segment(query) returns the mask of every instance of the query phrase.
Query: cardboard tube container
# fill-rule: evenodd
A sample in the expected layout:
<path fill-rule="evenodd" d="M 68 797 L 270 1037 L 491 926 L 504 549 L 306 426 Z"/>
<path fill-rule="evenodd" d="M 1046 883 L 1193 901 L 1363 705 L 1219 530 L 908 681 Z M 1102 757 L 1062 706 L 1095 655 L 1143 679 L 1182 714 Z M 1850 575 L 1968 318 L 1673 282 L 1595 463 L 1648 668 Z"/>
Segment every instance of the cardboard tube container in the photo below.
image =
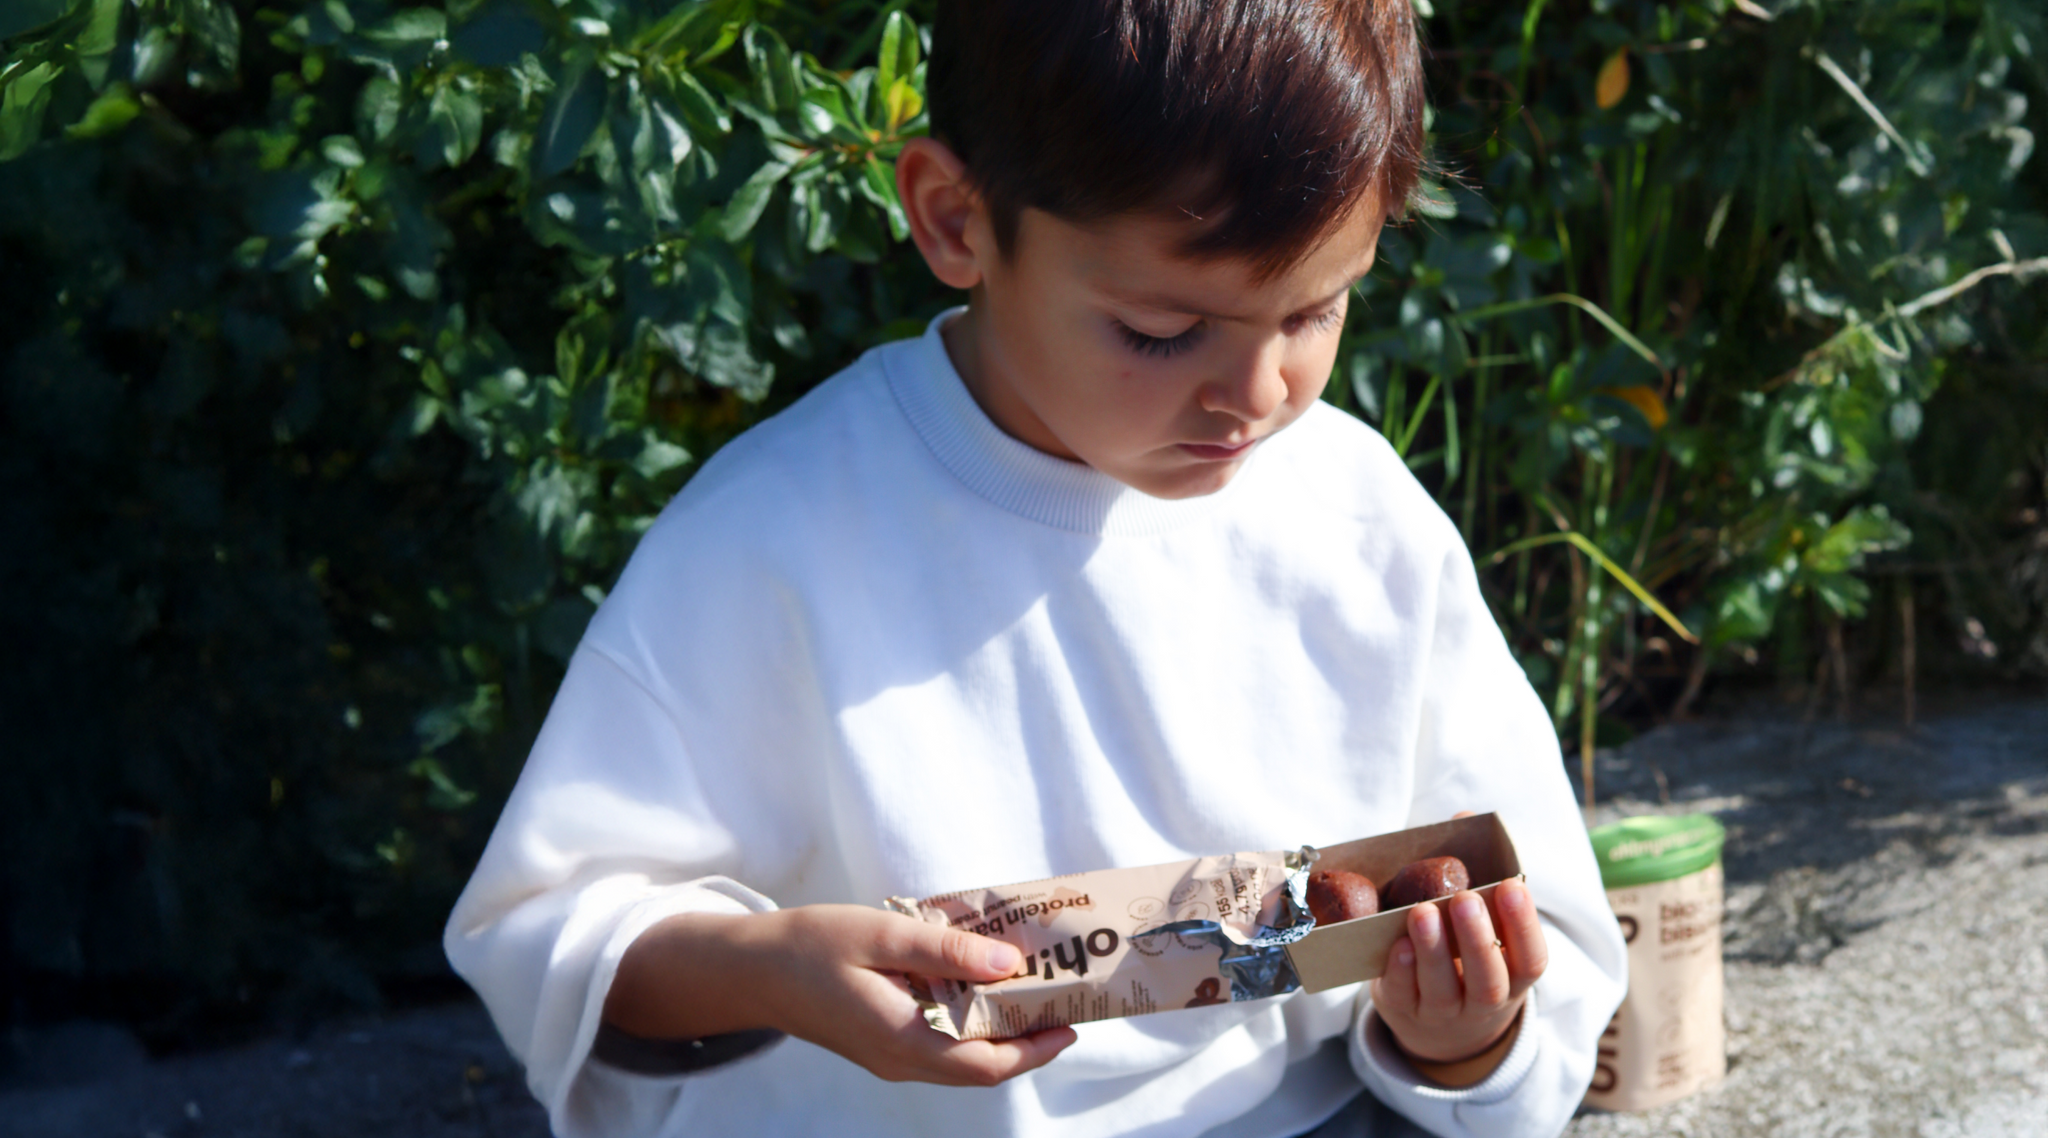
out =
<path fill-rule="evenodd" d="M 1595 829 L 1591 836 L 1609 898 L 1628 945 L 1629 989 L 1600 1042 L 1598 1065 L 1585 1103 L 1611 1111 L 1640 1111 L 1682 1099 L 1719 1082 L 1726 1075 L 1722 951 L 1723 885 L 1721 857 L 1725 831 L 1710 815 L 1638 817 Z"/>

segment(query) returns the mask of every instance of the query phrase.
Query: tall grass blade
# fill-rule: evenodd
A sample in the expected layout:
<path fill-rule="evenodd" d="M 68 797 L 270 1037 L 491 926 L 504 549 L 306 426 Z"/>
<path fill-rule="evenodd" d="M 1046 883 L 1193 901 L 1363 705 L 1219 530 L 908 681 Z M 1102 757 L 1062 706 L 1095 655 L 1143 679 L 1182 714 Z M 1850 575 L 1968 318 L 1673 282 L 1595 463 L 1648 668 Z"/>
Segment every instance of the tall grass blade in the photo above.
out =
<path fill-rule="evenodd" d="M 1639 582 L 1583 535 L 1573 530 L 1527 538 L 1511 543 L 1492 554 L 1487 561 L 1496 564 L 1519 552 L 1561 542 L 1569 543 L 1591 558 L 1688 643 L 1699 644 L 1699 637 L 1695 634 Z"/>
<path fill-rule="evenodd" d="M 1658 355 L 1599 306 L 1577 295 L 1569 293 L 1556 293 L 1544 296 L 1484 306 L 1455 314 L 1450 318 L 1454 323 L 1465 324 L 1554 304 L 1564 304 L 1586 312 L 1629 348 L 1662 372 L 1667 370 L 1665 363 Z"/>

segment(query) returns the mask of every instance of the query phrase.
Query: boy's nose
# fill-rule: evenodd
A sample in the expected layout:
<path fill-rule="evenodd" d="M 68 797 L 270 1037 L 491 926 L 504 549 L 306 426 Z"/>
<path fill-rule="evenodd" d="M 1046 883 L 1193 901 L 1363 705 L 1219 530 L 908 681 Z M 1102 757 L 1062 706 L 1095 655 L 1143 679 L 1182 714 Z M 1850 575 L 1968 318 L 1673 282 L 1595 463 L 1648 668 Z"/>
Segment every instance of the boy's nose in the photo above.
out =
<path fill-rule="evenodd" d="M 1216 378 L 1203 388 L 1200 401 L 1204 410 L 1225 413 L 1248 423 L 1261 421 L 1270 416 L 1286 401 L 1287 385 L 1282 370 L 1282 352 L 1275 346 L 1267 346 L 1239 362 L 1239 366 L 1230 373 Z"/>

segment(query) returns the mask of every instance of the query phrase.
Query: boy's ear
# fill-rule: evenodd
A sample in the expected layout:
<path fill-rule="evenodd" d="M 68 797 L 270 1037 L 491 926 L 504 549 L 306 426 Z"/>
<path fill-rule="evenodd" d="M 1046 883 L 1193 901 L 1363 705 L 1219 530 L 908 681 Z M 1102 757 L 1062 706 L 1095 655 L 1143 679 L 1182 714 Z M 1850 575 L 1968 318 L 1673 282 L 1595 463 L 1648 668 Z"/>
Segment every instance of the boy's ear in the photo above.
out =
<path fill-rule="evenodd" d="M 911 236 L 934 275 L 945 284 L 964 291 L 980 283 L 983 275 L 982 257 L 989 253 L 989 234 L 982 201 L 967 180 L 964 164 L 950 148 L 931 137 L 908 140 L 896 161 L 897 188 L 906 216 Z"/>

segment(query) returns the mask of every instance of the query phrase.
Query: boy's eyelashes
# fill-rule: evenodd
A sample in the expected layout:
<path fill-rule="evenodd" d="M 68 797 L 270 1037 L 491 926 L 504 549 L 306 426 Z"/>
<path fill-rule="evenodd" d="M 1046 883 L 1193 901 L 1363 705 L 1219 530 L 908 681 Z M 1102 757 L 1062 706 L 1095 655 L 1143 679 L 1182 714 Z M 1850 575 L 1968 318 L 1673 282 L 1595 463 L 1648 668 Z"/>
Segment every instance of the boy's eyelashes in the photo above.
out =
<path fill-rule="evenodd" d="M 1152 336 L 1138 331 L 1119 321 L 1113 321 L 1115 329 L 1131 349 L 1145 355 L 1160 358 L 1169 357 L 1191 346 L 1199 336 L 1204 326 L 1198 322 L 1179 334 L 1169 337 Z"/>
<path fill-rule="evenodd" d="M 1288 331 L 1293 332 L 1323 333 L 1341 326 L 1346 313 L 1345 306 L 1340 303 L 1322 311 L 1299 319 L 1299 323 Z"/>
<path fill-rule="evenodd" d="M 1112 320 L 1115 330 L 1132 350 L 1153 358 L 1167 358 L 1189 348 L 1198 340 L 1205 327 L 1204 323 L 1198 322 L 1178 334 L 1168 337 L 1155 336 L 1140 332 L 1119 320 Z M 1289 335 L 1324 333 L 1342 325 L 1345 313 L 1342 303 L 1318 313 L 1289 319 L 1283 327 Z"/>

